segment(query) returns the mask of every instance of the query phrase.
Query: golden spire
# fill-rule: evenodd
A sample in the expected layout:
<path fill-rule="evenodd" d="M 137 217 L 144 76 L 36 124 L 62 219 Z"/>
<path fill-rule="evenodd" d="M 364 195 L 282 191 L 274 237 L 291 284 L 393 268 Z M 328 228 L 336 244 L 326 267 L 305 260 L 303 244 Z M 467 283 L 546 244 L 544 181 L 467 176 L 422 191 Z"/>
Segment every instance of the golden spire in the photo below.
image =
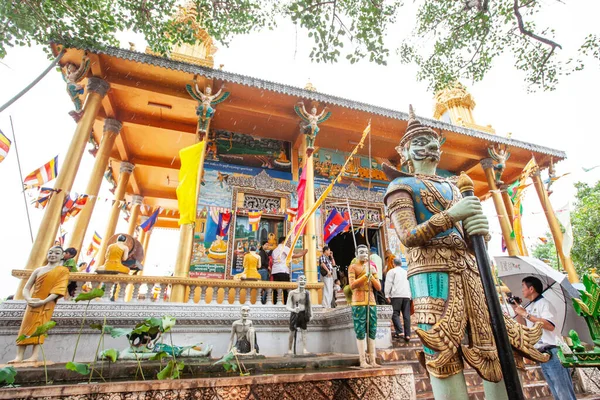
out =
<path fill-rule="evenodd" d="M 198 18 L 198 12 L 193 1 L 189 1 L 183 6 L 179 6 L 177 11 L 173 17 L 174 21 L 181 24 L 190 24 L 197 42 L 193 45 L 187 44 L 182 44 L 177 46 L 173 46 L 169 54 L 170 59 L 212 68 L 214 67 L 214 60 L 213 55 L 216 53 L 217 49 L 212 38 L 202 26 L 202 18 Z M 146 53 L 154 54 L 147 47 Z"/>
<path fill-rule="evenodd" d="M 495 133 L 495 130 L 490 126 L 484 126 L 476 124 L 472 112 L 476 104 L 471 94 L 467 91 L 466 87 L 457 81 L 451 86 L 445 89 L 438 91 L 435 95 L 434 118 L 446 122 L 490 133 Z"/>

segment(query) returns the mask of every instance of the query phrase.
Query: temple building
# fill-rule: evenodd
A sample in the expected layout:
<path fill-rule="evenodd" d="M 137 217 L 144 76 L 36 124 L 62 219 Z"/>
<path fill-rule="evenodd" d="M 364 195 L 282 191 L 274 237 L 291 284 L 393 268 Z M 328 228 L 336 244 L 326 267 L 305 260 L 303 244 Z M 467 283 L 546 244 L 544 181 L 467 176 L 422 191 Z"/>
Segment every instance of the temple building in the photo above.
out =
<path fill-rule="evenodd" d="M 346 172 L 309 223 L 296 247 L 308 249 L 305 256 L 292 260 L 292 281 L 299 272 L 306 273 L 309 283 L 318 282 L 316 261 L 323 243 L 325 221 L 333 208 L 342 214 L 348 210 L 355 234 L 343 232 L 329 242 L 339 265 L 349 265 L 355 244 L 368 243 L 383 255 L 387 248 L 400 255 L 401 246 L 385 214 L 382 197 L 389 182 L 382 166 L 400 163 L 396 147 L 407 126 L 408 114 L 321 93 L 309 83 L 305 89 L 214 69 L 215 46 L 205 31 L 197 27 L 198 45 L 177 47 L 168 57 L 122 49 L 85 50 L 52 45 L 53 52 L 66 51 L 60 62 L 63 67 L 84 68 L 79 83 L 84 88 L 85 108 L 76 116 L 78 124 L 74 140 L 63 166 L 73 172 L 71 177 L 60 174 L 55 188 L 68 192 L 88 138 L 96 147 L 96 162 L 88 183 L 88 195 L 96 196 L 104 175 L 115 185 L 115 201 L 96 261 L 102 265 L 108 238 L 114 235 L 123 200 L 130 216 L 128 233 L 137 237 L 147 250 L 152 236 L 138 227 L 160 206 L 156 227 L 181 230 L 179 248 L 174 253 L 176 277 L 228 280 L 242 271 L 242 258 L 251 246 L 267 242 L 266 248 L 275 248 L 279 237 L 288 235 L 293 214 L 298 212 L 297 185 L 305 165 L 307 188 L 303 208 L 308 209 L 336 175 L 360 139 L 367 124 L 371 120 L 370 146 L 363 146 L 347 166 Z M 523 254 L 512 232 L 513 206 L 504 185 L 516 181 L 533 155 L 540 170 L 566 157 L 564 152 L 496 135 L 493 128 L 476 124 L 472 112 L 476 102 L 462 85 L 458 84 L 435 95 L 434 119 L 420 117 L 422 123 L 440 132 L 445 139 L 439 174 L 447 177 L 465 171 L 475 182 L 475 194 L 482 199 L 492 195 L 500 219 L 503 235 L 511 255 Z M 180 167 L 179 151 L 199 141 L 205 142 L 205 152 L 201 162 L 195 224 L 178 224 L 180 217 L 176 192 Z M 61 202 L 58 192 L 48 207 L 26 268 L 39 266 L 58 229 L 58 217 L 52 215 Z M 78 219 L 69 245 L 81 249 L 95 203 L 89 200 Z M 179 301 L 183 293 L 178 293 L 170 300 Z M 310 123 L 311 116 L 315 118 L 314 128 Z"/>

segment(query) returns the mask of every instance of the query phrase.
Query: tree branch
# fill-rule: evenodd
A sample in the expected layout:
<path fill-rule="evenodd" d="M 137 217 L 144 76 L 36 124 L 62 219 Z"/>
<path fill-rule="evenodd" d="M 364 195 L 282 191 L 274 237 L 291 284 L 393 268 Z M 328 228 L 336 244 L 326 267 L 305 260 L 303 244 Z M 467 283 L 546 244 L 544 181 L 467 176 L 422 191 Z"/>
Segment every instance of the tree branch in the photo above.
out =
<path fill-rule="evenodd" d="M 562 46 L 555 42 L 549 39 L 537 35 L 530 31 L 526 29 L 524 25 L 523 18 L 520 12 L 519 0 L 514 0 L 513 8 L 515 16 L 517 20 L 519 30 L 522 34 L 547 45 L 552 47 L 552 53 L 556 47 L 562 49 Z"/>

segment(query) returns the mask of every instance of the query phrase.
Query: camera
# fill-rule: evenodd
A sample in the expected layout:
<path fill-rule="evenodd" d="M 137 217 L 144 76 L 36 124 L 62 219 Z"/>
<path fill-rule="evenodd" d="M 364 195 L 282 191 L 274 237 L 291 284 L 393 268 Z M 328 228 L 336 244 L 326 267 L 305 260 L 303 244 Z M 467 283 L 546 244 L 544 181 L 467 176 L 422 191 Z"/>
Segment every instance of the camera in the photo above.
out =
<path fill-rule="evenodd" d="M 516 296 L 509 296 L 511 297 L 507 297 L 507 302 L 512 305 L 519 305 L 522 303 L 522 299 Z"/>

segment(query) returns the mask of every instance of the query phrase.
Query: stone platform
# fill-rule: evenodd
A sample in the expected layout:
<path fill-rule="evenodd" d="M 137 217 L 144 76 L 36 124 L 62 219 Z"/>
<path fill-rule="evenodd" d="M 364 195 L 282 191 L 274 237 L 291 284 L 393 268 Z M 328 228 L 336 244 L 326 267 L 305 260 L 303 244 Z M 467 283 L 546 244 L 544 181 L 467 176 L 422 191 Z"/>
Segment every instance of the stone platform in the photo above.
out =
<path fill-rule="evenodd" d="M 167 381 L 133 381 L 90 384 L 43 386 L 0 389 L 0 399 L 42 399 L 46 400 L 71 399 L 108 399 L 113 400 L 162 399 L 251 400 L 309 399 L 314 400 L 378 400 L 382 399 L 411 400 L 416 399 L 413 376 L 410 367 L 395 366 L 382 368 L 361 370 L 355 369 L 310 373 L 294 372 L 271 375 L 201 379 L 183 379 Z"/>
<path fill-rule="evenodd" d="M 106 316 L 106 323 L 114 327 L 130 328 L 149 317 L 161 317 L 166 315 L 176 318 L 176 325 L 172 331 L 173 342 L 178 345 L 190 345 L 202 342 L 213 346 L 212 356 L 218 358 L 226 353 L 233 321 L 240 318 L 240 305 L 207 305 L 164 303 L 149 303 L 94 301 L 89 305 L 86 321 L 78 348 L 76 361 L 88 362 L 93 359 L 100 335 L 99 331 L 89 328 L 91 323 L 102 323 Z M 308 327 L 308 351 L 315 353 L 336 353 L 357 354 L 350 307 L 323 310 L 322 306 L 313 306 L 313 317 Z M 47 359 L 56 362 L 70 362 L 85 308 L 85 304 L 59 300 L 52 319 L 58 323 L 49 333 L 44 346 Z M 267 356 L 281 356 L 287 353 L 289 329 L 289 312 L 281 305 L 251 305 L 250 317 L 256 329 L 260 354 Z M 0 305 L 0 363 L 5 363 L 15 357 L 15 342 L 26 304 L 22 301 L 6 301 Z M 377 347 L 381 349 L 391 348 L 390 322 L 392 311 L 391 306 L 378 306 Z M 104 348 L 122 350 L 129 345 L 124 337 L 115 339 L 104 335 Z"/>

